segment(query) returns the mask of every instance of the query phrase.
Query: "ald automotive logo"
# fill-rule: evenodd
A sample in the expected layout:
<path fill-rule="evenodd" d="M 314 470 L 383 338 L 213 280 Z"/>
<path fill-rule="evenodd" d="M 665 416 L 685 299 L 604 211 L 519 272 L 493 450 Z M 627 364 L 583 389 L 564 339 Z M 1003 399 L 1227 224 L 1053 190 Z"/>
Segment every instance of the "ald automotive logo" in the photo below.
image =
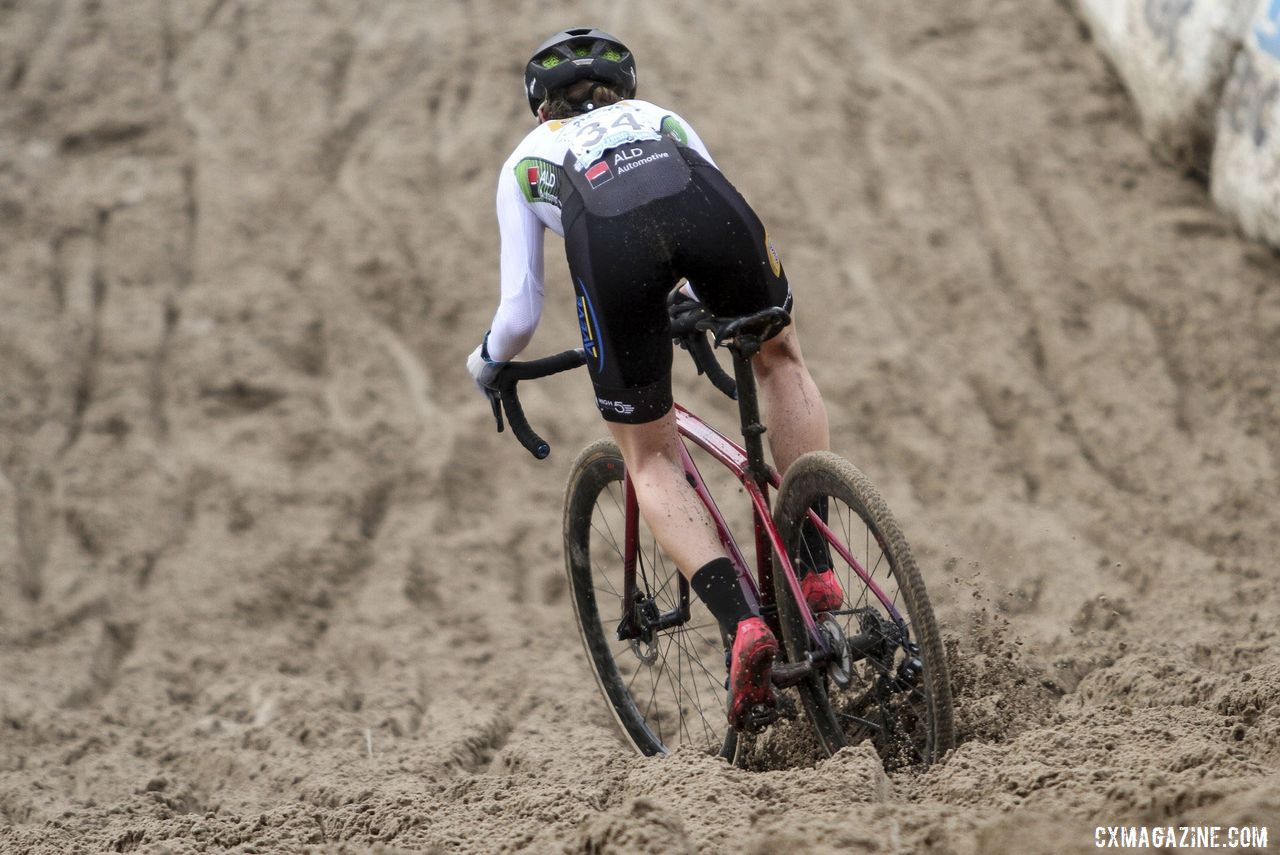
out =
<path fill-rule="evenodd" d="M 1280 59 L 1280 0 L 1271 0 L 1265 15 L 1264 21 L 1255 28 L 1255 34 L 1260 48 L 1276 59 Z"/>

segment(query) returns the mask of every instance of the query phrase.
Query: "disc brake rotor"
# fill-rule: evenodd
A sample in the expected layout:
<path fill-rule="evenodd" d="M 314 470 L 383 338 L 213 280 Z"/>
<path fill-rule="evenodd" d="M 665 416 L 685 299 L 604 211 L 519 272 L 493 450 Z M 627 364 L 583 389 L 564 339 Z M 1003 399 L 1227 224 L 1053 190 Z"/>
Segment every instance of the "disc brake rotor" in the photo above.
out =
<path fill-rule="evenodd" d="M 825 613 L 817 621 L 818 627 L 834 654 L 827 663 L 827 673 L 836 685 L 845 689 L 852 683 L 852 662 L 844 631 L 835 617 Z"/>
<path fill-rule="evenodd" d="M 657 635 L 653 628 L 659 620 L 659 612 L 652 598 L 641 598 L 637 594 L 637 601 L 635 605 L 634 620 L 641 629 L 640 635 L 630 638 L 630 648 L 639 661 L 646 665 L 651 665 L 657 660 L 659 653 L 659 647 L 657 641 Z"/>
<path fill-rule="evenodd" d="M 634 638 L 630 640 L 630 647 L 633 653 L 640 662 L 646 665 L 650 665 L 654 663 L 658 657 L 658 646 L 655 640 L 646 644 L 640 639 Z"/>

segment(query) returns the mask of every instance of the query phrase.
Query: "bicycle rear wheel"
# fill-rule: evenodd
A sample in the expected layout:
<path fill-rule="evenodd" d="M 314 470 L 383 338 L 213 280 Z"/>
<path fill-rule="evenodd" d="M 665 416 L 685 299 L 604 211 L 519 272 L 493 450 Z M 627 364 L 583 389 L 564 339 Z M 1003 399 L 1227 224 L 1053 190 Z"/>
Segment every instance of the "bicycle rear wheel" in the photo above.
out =
<path fill-rule="evenodd" d="M 566 491 L 564 525 L 566 569 L 577 622 L 591 668 L 626 741 L 642 754 L 653 755 L 687 744 L 731 759 L 737 736 L 728 724 L 725 711 L 726 643 L 714 618 L 682 580 L 674 563 L 663 553 L 637 514 L 637 535 L 630 556 L 626 540 L 627 510 L 622 456 L 613 441 L 603 439 L 586 448 L 573 463 Z M 634 555 L 636 595 L 630 604 L 624 600 L 624 565 Z M 623 624 L 629 624 L 629 638 L 618 639 Z M 687 604 L 688 614 L 681 620 L 680 610 Z"/>
<path fill-rule="evenodd" d="M 833 664 L 801 688 L 807 710 L 827 753 L 870 737 L 888 770 L 937 762 L 955 743 L 950 687 L 942 643 L 922 579 L 901 530 L 872 483 L 851 463 L 827 451 L 806 454 L 791 466 L 779 490 L 774 516 L 783 544 L 792 557 L 820 567 L 830 561 L 845 592 L 840 609 L 818 616 L 820 630 L 840 648 L 850 650 L 848 659 Z M 775 586 L 785 647 L 790 661 L 802 661 L 812 644 L 782 573 L 775 573 Z M 827 544 L 809 520 L 809 510 L 824 507 L 831 538 Z"/>

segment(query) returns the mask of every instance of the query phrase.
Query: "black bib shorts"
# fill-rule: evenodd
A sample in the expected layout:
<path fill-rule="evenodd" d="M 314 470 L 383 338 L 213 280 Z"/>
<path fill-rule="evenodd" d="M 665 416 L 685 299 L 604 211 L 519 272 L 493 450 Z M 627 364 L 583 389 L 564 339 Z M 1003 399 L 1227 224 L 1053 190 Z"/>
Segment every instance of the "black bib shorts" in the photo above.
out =
<path fill-rule="evenodd" d="M 562 211 L 566 252 L 576 294 L 578 318 L 598 406 L 606 421 L 643 424 L 663 417 L 673 406 L 671 386 L 672 347 L 666 298 L 681 278 L 688 278 L 700 300 L 717 316 L 743 315 L 772 307 L 791 309 L 791 294 L 783 268 L 758 217 L 727 179 L 694 151 L 667 139 L 629 143 L 606 152 L 602 160 L 580 173 L 568 162 L 564 168 L 572 191 L 565 194 Z"/>

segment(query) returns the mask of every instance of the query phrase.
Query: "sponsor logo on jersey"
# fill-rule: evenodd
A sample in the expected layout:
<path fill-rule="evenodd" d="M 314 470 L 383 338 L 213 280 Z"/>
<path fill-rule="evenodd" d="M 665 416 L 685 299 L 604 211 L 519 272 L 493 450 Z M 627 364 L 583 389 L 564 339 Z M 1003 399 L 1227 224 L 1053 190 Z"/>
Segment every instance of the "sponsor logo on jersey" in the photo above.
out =
<path fill-rule="evenodd" d="M 525 200 L 530 203 L 541 202 L 559 206 L 559 169 L 553 164 L 539 158 L 525 158 L 516 165 L 516 175 Z"/>
<path fill-rule="evenodd" d="M 660 127 L 660 132 L 672 138 L 679 144 L 683 146 L 688 146 L 688 135 L 686 130 L 682 124 L 672 116 L 667 116 L 663 118 Z"/>
<path fill-rule="evenodd" d="M 591 188 L 596 189 L 603 184 L 611 180 L 614 176 L 612 169 L 607 161 L 601 160 L 586 170 L 585 176 Z"/>
<path fill-rule="evenodd" d="M 599 372 L 603 367 L 603 346 L 598 339 L 598 326 L 593 307 L 579 279 L 579 294 L 577 298 L 577 311 L 584 351 L 595 363 L 595 371 Z"/>
<path fill-rule="evenodd" d="M 770 266 L 774 276 L 778 278 L 781 274 L 781 263 L 780 258 L 771 241 L 766 230 L 764 237 L 765 245 Z"/>
<path fill-rule="evenodd" d="M 635 411 L 635 406 L 619 401 L 612 401 L 597 397 L 597 403 L 599 408 L 612 410 L 621 415 L 632 415 Z"/>
<path fill-rule="evenodd" d="M 671 157 L 668 152 L 660 152 L 641 157 L 643 150 L 635 147 L 630 154 L 622 152 L 615 157 L 615 164 L 622 162 L 617 171 L 619 175 L 623 174 L 633 169 L 648 165 L 662 159 Z"/>

